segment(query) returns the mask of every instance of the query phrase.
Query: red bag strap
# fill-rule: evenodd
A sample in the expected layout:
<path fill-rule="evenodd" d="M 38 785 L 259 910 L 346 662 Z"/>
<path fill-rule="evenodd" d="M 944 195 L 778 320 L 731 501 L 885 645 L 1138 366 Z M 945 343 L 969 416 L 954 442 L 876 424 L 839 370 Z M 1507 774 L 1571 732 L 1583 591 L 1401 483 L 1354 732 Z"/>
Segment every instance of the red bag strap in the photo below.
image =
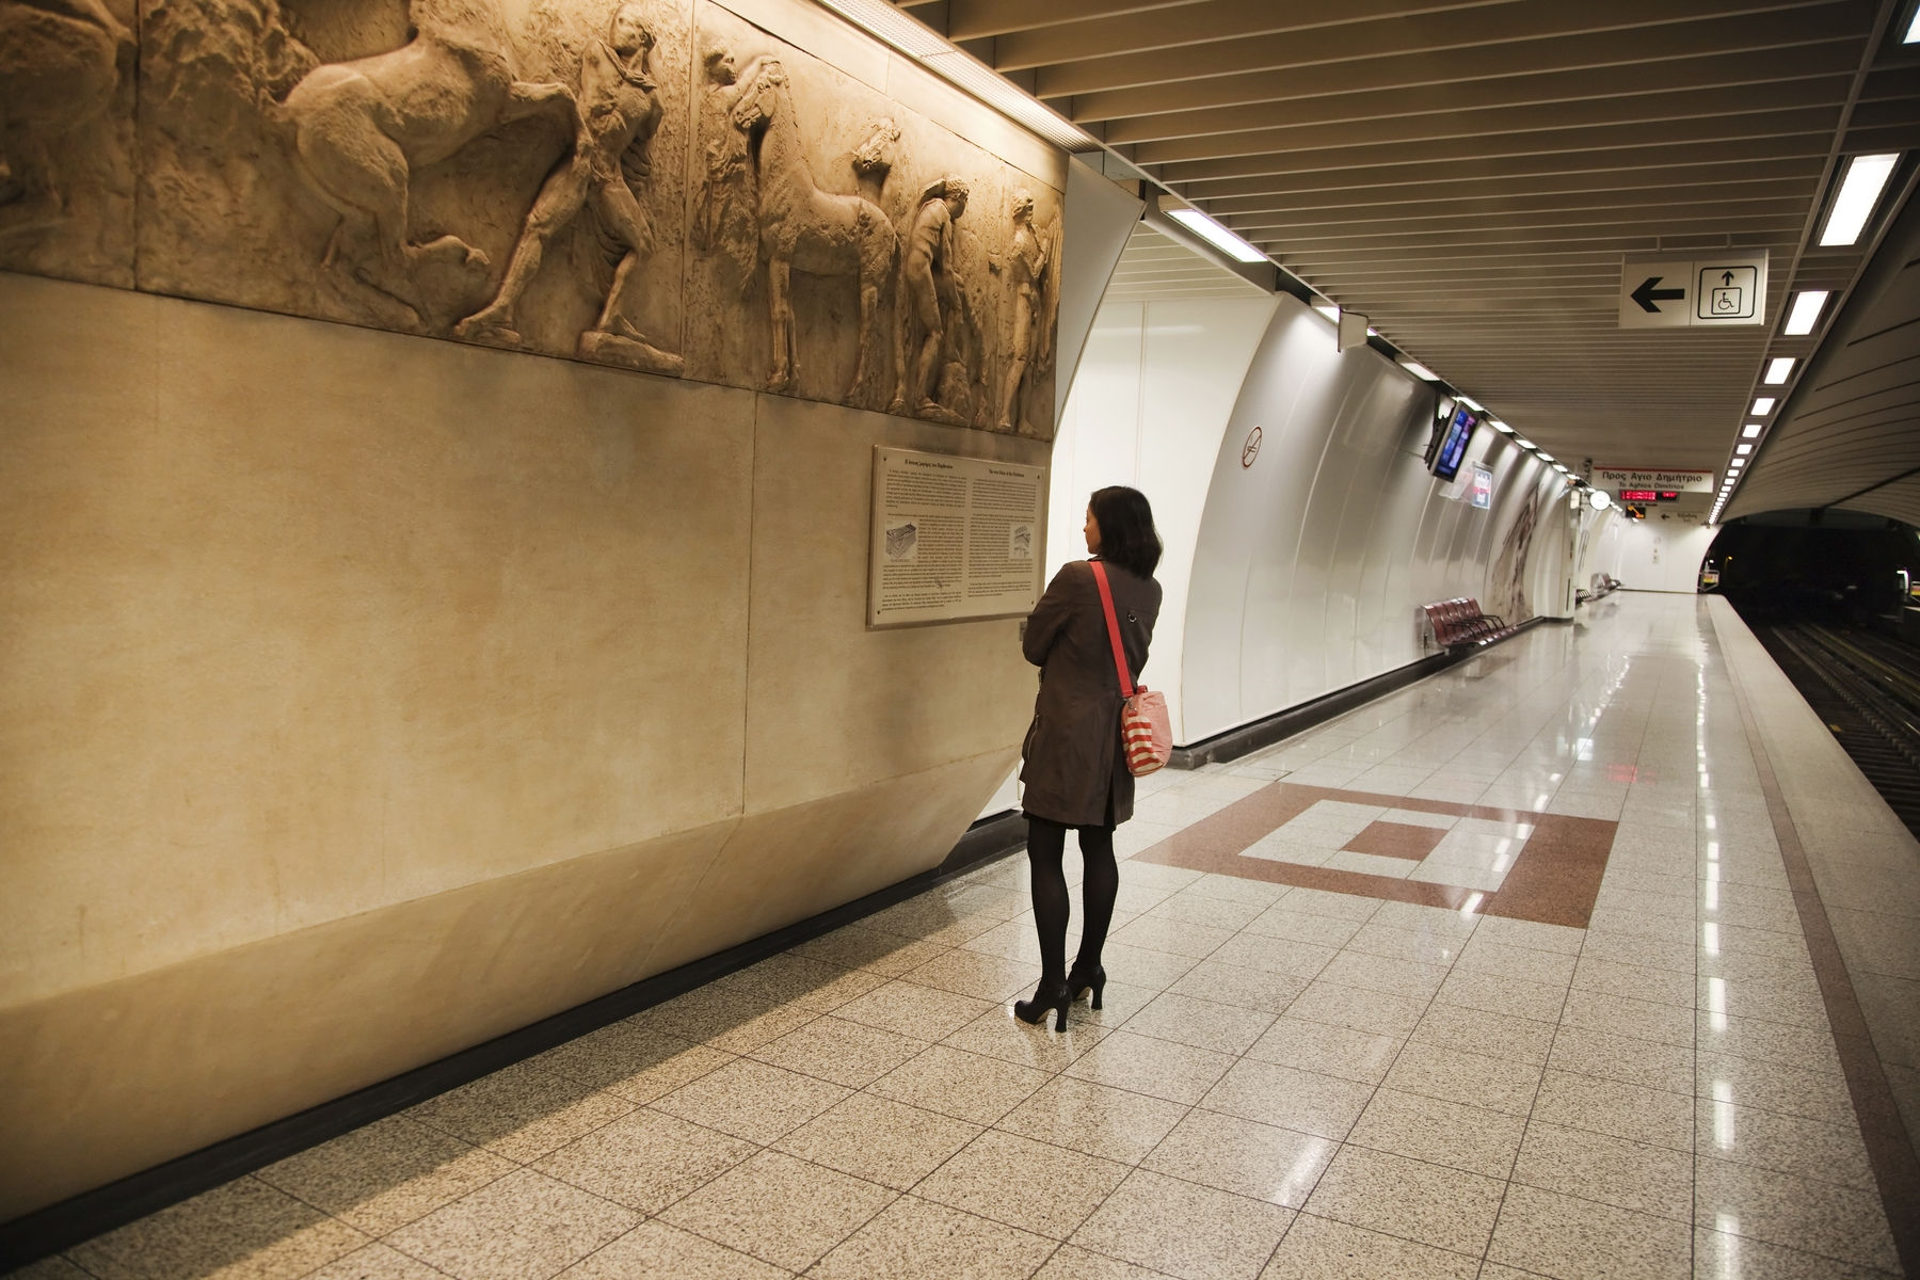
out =
<path fill-rule="evenodd" d="M 1123 698 L 1131 698 L 1135 692 L 1130 676 L 1109 584 L 1103 565 L 1097 561 L 1089 561 L 1100 595 Z"/>

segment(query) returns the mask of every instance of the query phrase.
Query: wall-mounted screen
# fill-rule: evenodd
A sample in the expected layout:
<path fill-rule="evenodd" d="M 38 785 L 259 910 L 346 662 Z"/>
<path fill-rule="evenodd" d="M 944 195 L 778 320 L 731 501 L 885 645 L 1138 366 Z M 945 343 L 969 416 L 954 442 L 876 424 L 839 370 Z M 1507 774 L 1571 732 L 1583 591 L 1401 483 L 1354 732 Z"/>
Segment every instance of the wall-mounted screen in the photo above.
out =
<path fill-rule="evenodd" d="M 1476 415 L 1464 407 L 1457 407 L 1451 417 L 1436 428 L 1433 445 L 1430 449 L 1427 463 L 1432 474 L 1443 481 L 1451 481 L 1456 478 L 1478 421 Z"/>

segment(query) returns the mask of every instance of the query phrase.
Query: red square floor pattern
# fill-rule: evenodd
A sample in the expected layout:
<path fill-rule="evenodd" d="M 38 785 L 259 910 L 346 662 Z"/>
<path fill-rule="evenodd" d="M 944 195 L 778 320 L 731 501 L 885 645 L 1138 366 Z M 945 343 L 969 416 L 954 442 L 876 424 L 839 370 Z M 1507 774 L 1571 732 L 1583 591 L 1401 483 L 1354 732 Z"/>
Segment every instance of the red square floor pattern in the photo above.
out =
<path fill-rule="evenodd" d="M 1136 860 L 1244 878 L 1579 928 L 1587 926 L 1617 828 L 1612 821 L 1291 784 L 1283 781 L 1271 784 L 1136 855 Z M 1246 856 L 1243 851 L 1322 800 L 1531 826 L 1531 831 L 1497 890 L 1489 891 Z M 1410 849 L 1412 825 L 1377 821 L 1346 844 L 1350 850 L 1418 859 L 1426 855 L 1364 847 L 1371 831 L 1376 844 L 1398 841 L 1400 849 Z M 1442 833 L 1435 829 L 1431 839 L 1436 845 Z"/>

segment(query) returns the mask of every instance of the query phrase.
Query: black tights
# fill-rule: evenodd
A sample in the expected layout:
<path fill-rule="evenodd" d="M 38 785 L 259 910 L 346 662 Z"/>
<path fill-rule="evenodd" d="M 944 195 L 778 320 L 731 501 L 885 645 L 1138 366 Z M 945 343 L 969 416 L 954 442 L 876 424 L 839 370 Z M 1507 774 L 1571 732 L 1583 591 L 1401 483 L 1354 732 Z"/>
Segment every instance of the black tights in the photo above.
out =
<path fill-rule="evenodd" d="M 1042 984 L 1056 984 L 1066 980 L 1064 949 L 1070 910 L 1069 897 L 1062 864 L 1067 826 L 1029 814 L 1028 848 L 1032 896 L 1042 963 Z M 1075 967 L 1084 972 L 1098 968 L 1114 906 L 1119 881 L 1111 827 L 1081 826 L 1076 829 L 1084 866 L 1083 896 L 1085 920 Z"/>

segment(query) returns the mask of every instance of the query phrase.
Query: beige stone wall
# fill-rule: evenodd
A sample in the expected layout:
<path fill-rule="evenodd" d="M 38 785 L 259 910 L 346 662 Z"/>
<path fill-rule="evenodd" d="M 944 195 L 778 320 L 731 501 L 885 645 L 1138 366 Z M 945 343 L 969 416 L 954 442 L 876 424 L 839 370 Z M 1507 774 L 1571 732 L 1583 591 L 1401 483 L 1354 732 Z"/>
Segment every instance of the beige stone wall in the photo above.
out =
<path fill-rule="evenodd" d="M 862 626 L 870 451 L 876 443 L 1044 464 L 1046 445 L 737 389 L 78 284 L 0 273 L 0 851 L 7 883 L 0 912 L 0 1219 L 26 1211 L 371 1082 L 936 865 L 1013 762 L 1034 686 L 1010 620 L 872 632 Z"/>

